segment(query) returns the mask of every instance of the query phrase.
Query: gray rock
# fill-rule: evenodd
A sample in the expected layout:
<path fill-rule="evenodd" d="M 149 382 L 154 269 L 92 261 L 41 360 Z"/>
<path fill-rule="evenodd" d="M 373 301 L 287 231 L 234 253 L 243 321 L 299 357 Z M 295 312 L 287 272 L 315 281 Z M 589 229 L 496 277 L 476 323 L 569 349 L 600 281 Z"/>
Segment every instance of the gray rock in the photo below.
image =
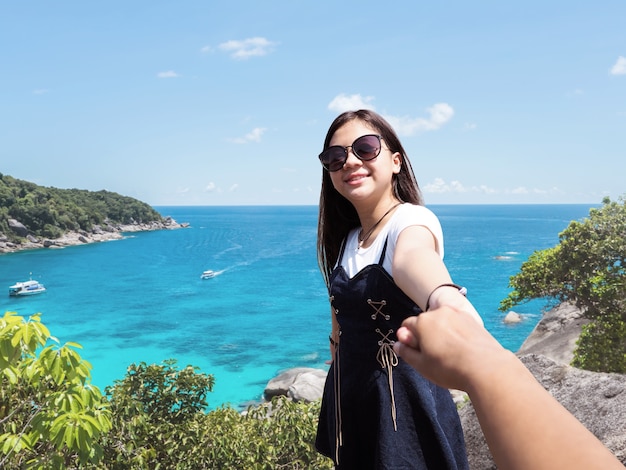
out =
<path fill-rule="evenodd" d="M 570 304 L 561 304 L 545 314 L 518 351 L 517 355 L 540 383 L 567 409 L 614 453 L 622 463 L 626 465 L 626 375 L 600 373 L 581 370 L 569 366 L 582 326 L 588 322 L 577 308 Z M 496 468 L 488 448 L 471 402 L 459 410 L 465 436 L 470 468 L 474 470 L 488 470 Z"/>
<path fill-rule="evenodd" d="M 522 345 L 518 351 L 517 355 L 532 354 L 540 354 L 562 363 L 568 364 L 572 361 L 577 339 L 579 338 L 583 325 L 587 324 L 588 320 L 582 317 L 582 312 L 572 304 L 564 303 L 546 313 Z"/>
<path fill-rule="evenodd" d="M 14 219 L 8 219 L 8 225 L 11 230 L 17 235 L 21 237 L 25 237 L 28 235 L 29 231 L 23 224 L 18 221 Z"/>
<path fill-rule="evenodd" d="M 503 322 L 509 324 L 515 323 L 519 323 L 523 320 L 522 319 L 521 315 L 513 311 L 509 311 L 503 320 Z"/>
<path fill-rule="evenodd" d="M 297 402 L 303 401 L 308 403 L 319 399 L 323 396 L 323 392 L 327 373 L 320 370 L 312 369 L 311 371 L 300 373 L 289 388 L 287 396 Z"/>
<path fill-rule="evenodd" d="M 520 358 L 525 365 L 542 385 L 589 430 L 613 452 L 622 463 L 626 465 L 626 375 L 590 372 L 578 369 L 556 362 L 545 356 L 530 354 Z M 470 402 L 459 411 L 464 432 L 471 469 L 482 470 L 496 469 L 479 424 L 473 407 Z"/>
<path fill-rule="evenodd" d="M 16 244 L 8 242 L 5 234 L 0 233 L 0 236 L 4 237 L 5 241 L 0 243 L 0 253 L 4 253 L 25 250 L 41 248 L 60 248 L 68 246 L 83 244 L 123 238 L 123 232 L 135 232 L 167 229 L 169 230 L 187 227 L 190 224 L 179 224 L 170 217 L 167 224 L 163 222 L 153 222 L 142 224 L 121 225 L 117 228 L 110 225 L 104 227 L 96 225 L 93 231 L 89 232 L 82 230 L 66 232 L 58 238 L 54 239 L 45 239 L 41 240 L 33 236 L 28 234 L 28 229 L 14 219 L 9 219 L 9 225 L 14 233 L 24 233 L 23 237 L 27 239 Z"/>
<path fill-rule="evenodd" d="M 286 396 L 295 401 L 301 401 L 310 402 L 321 398 L 327 373 L 326 371 L 319 369 L 305 367 L 288 369 L 269 381 L 264 391 L 264 396 L 265 400 L 269 401 L 275 396 Z"/>

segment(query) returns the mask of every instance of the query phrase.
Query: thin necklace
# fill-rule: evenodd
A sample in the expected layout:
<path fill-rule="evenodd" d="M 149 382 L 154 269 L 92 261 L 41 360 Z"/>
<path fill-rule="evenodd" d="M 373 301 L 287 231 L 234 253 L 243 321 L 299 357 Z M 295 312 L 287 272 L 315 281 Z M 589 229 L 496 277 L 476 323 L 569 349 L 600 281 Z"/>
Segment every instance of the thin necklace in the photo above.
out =
<path fill-rule="evenodd" d="M 398 202 L 385 212 L 381 218 L 364 234 L 362 227 L 358 235 L 358 247 L 361 248 L 364 243 L 369 239 L 373 232 L 376 228 L 385 218 L 389 213 L 401 204 L 401 202 Z"/>

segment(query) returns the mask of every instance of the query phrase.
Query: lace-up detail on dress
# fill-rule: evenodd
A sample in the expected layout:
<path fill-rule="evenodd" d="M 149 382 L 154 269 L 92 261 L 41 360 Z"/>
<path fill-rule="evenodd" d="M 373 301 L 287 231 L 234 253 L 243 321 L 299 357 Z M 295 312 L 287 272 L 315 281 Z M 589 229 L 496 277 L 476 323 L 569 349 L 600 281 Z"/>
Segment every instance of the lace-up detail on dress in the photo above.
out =
<path fill-rule="evenodd" d="M 384 300 L 375 302 L 368 298 L 367 302 L 370 306 L 374 308 L 375 312 L 371 315 L 371 319 L 376 320 L 379 314 L 380 315 L 386 320 L 389 321 L 391 317 L 388 315 L 383 313 L 382 308 L 388 303 Z"/>
<path fill-rule="evenodd" d="M 389 328 L 388 333 L 384 334 L 378 327 L 375 331 L 381 335 L 382 339 L 378 341 L 379 348 L 377 356 L 377 360 L 381 367 L 385 369 L 387 374 L 391 401 L 391 412 L 394 425 L 394 430 L 397 431 L 397 421 L 395 401 L 393 386 L 393 368 L 398 365 L 398 358 L 393 348 L 394 341 L 389 339 L 389 336 L 395 331 Z"/>

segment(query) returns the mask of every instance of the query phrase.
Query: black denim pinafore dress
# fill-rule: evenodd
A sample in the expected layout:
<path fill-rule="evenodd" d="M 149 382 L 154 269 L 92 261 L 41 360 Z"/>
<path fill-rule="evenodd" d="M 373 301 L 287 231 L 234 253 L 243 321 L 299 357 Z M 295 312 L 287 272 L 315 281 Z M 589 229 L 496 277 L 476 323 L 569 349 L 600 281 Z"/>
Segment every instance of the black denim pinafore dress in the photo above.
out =
<path fill-rule="evenodd" d="M 463 434 L 456 407 L 448 390 L 435 385 L 422 376 L 395 354 L 392 348 L 397 330 L 406 317 L 421 313 L 420 308 L 396 286 L 392 278 L 382 266 L 387 246 L 386 240 L 378 264 L 368 265 L 351 279 L 341 265 L 345 247 L 341 251 L 338 266 L 330 275 L 330 300 L 333 312 L 340 326 L 340 340 L 326 380 L 315 446 L 319 452 L 333 459 L 337 469 L 394 469 L 468 469 Z"/>

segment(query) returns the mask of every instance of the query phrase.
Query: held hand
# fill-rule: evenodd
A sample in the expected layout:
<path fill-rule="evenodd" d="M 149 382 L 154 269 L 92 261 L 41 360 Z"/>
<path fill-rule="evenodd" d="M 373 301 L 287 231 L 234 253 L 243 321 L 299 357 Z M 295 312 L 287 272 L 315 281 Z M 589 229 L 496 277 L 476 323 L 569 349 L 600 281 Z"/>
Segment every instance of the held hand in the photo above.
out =
<path fill-rule="evenodd" d="M 394 346 L 396 353 L 426 377 L 442 387 L 467 390 L 480 374 L 498 361 L 507 360 L 508 352 L 489 333 L 484 327 L 480 325 L 468 313 L 452 307 L 446 306 L 407 318 L 397 333 L 398 341 Z"/>
<path fill-rule="evenodd" d="M 332 364 L 333 361 L 336 354 L 337 342 L 337 341 L 333 339 L 332 333 L 329 337 L 330 358 L 330 359 L 324 362 L 328 365 Z"/>

